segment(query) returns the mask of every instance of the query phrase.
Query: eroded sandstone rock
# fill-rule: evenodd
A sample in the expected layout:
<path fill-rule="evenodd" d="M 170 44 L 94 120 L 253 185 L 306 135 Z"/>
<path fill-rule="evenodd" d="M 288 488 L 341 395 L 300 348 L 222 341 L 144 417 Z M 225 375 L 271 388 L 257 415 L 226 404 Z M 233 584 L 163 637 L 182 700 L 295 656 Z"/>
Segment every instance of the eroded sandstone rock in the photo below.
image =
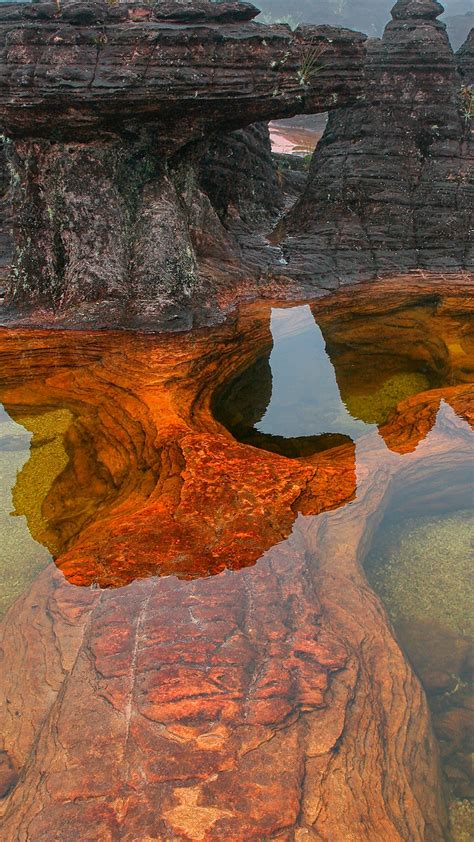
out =
<path fill-rule="evenodd" d="M 11 206 L 10 183 L 10 175 L 7 166 L 5 151 L 5 143 L 4 139 L 0 139 L 0 280 L 2 280 L 5 273 L 10 264 L 12 255 L 12 246 L 10 230 L 11 228 Z"/>
<path fill-rule="evenodd" d="M 443 24 L 435 20 L 443 7 L 430 0 L 397 3 L 382 40 L 368 41 L 365 97 L 355 106 L 332 113 L 324 136 L 314 156 L 306 192 L 279 228 L 282 249 L 289 263 L 287 272 L 323 286 L 372 277 L 396 270 L 473 268 L 472 244 L 473 164 L 471 121 L 464 103 L 464 86 L 472 84 L 471 51 L 467 45 L 461 50 L 457 67 Z"/>
<path fill-rule="evenodd" d="M 125 324 L 133 308 L 131 323 L 166 324 L 190 325 L 195 310 L 215 309 L 215 292 L 197 268 L 198 259 L 207 260 L 228 239 L 199 184 L 200 162 L 210 135 L 243 127 L 258 120 L 304 112 L 326 111 L 334 101 L 352 102 L 361 90 L 365 36 L 329 27 L 301 27 L 295 32 L 282 25 L 266 27 L 251 20 L 257 11 L 247 3 L 174 2 L 152 6 L 97 2 L 66 3 L 60 10 L 50 4 L 3 6 L 0 12 L 0 124 L 11 139 L 9 158 L 13 186 L 15 258 L 6 300 L 12 309 L 42 320 Z M 321 52 L 321 69 L 304 77 L 305 55 L 315 49 Z M 267 192 L 277 193 L 275 185 L 263 186 L 262 176 L 239 174 L 250 198 L 252 180 Z M 216 233 L 205 244 L 208 222 Z M 269 204 L 270 196 L 254 202 L 254 206 Z M 196 233 L 197 247 L 190 240 L 190 228 Z M 232 264 L 232 244 L 226 248 Z"/>

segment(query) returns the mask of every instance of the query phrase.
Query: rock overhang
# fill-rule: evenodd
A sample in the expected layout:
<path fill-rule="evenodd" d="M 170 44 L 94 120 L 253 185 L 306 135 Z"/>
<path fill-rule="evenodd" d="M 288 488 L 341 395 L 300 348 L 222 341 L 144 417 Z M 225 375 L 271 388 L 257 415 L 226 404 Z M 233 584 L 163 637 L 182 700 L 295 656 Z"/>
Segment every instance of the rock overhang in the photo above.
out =
<path fill-rule="evenodd" d="M 50 3 L 4 5 L 0 10 L 0 124 L 7 134 L 19 137 L 40 136 L 58 140 L 97 138 L 100 133 L 139 135 L 145 126 L 154 127 L 165 148 L 173 149 L 215 131 L 236 129 L 260 120 L 324 111 L 356 101 L 362 90 L 366 35 L 329 26 L 303 26 L 294 31 L 285 25 L 266 26 L 252 20 L 257 11 L 250 3 L 166 2 L 156 7 L 134 3 L 109 6 L 106 2 L 82 0 L 59 8 Z"/>

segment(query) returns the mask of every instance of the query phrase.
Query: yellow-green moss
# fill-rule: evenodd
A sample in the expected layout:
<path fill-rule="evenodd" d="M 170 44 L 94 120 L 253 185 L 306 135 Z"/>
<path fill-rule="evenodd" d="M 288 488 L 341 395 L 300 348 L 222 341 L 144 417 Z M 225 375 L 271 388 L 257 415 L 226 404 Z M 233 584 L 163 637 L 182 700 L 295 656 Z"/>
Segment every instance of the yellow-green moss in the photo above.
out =
<path fill-rule="evenodd" d="M 430 388 L 429 380 L 424 374 L 413 372 L 402 372 L 392 376 L 384 381 L 382 385 L 375 391 L 367 394 L 360 394 L 344 395 L 346 406 L 351 415 L 367 423 L 383 424 L 395 408 L 397 404 L 409 397 L 424 391 Z"/>

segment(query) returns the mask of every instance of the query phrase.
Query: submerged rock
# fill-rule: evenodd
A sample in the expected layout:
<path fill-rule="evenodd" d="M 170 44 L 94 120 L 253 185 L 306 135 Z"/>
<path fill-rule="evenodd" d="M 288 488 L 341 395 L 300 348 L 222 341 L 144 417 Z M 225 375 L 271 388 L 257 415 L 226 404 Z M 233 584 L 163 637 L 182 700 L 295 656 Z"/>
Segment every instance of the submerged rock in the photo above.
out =
<path fill-rule="evenodd" d="M 468 510 L 405 518 L 382 528 L 365 562 L 369 580 L 387 607 L 399 639 L 421 679 L 426 690 L 432 711 L 435 732 L 440 742 L 443 769 L 452 795 L 457 798 L 471 798 L 474 794 L 471 775 L 472 728 L 473 724 L 472 653 L 474 626 L 471 608 L 474 596 L 470 576 L 473 529 L 472 512 Z M 450 500 L 450 476 L 444 477 L 446 500 Z M 455 820 L 459 822 L 459 816 L 455 810 Z M 413 506 L 419 505 L 419 501 L 413 500 Z"/>
<path fill-rule="evenodd" d="M 245 308 L 236 323 L 180 336 L 60 331 L 3 331 L 1 337 L 0 396 L 13 416 L 39 416 L 35 431 L 45 445 L 51 434 L 51 414 L 41 423 L 43 411 L 68 406 L 72 416 L 63 440 L 69 459 L 39 507 L 24 493 L 18 495 L 36 531 L 60 549 L 56 562 L 42 572 L 0 623 L 2 661 L 0 786 L 3 842 L 16 842 L 26 831 L 32 840 L 51 839 L 51 828 L 60 828 L 62 842 L 76 842 L 78 826 L 92 839 L 157 839 L 256 842 L 277 837 L 392 842 L 445 842 L 446 822 L 438 759 L 424 692 L 396 641 L 382 603 L 369 587 L 360 567 L 368 544 L 397 482 L 405 492 L 422 477 L 431 488 L 447 461 L 463 471 L 469 451 L 470 390 L 462 381 L 407 399 L 381 430 L 392 449 L 372 430 L 356 461 L 353 444 L 297 460 L 240 445 L 218 423 L 210 410 L 215 389 L 269 350 L 269 304 Z M 408 293 L 405 279 L 361 287 L 358 305 L 364 316 L 356 327 L 362 358 L 385 318 L 406 339 L 410 313 L 400 313 L 401 302 L 414 305 L 416 334 L 426 298 L 432 301 L 434 278 Z M 439 331 L 420 333 L 429 353 L 423 354 L 419 341 L 395 346 L 394 332 L 387 337 L 389 361 L 397 353 L 438 360 L 444 336 L 454 359 L 446 372 L 463 374 L 469 361 L 469 336 L 460 323 L 467 286 L 445 286 L 437 285 Z M 341 345 L 340 323 L 356 321 L 354 297 L 346 289 L 315 304 L 327 336 Z M 256 414 L 270 394 L 268 373 L 264 366 Z M 458 737 L 464 718 L 442 724 Z M 354 367 L 354 335 L 350 336 L 353 372 L 358 376 L 365 366 Z"/>
<path fill-rule="evenodd" d="M 473 536 L 473 525 L 470 511 L 448 515 L 419 517 L 402 521 L 385 530 L 380 545 L 376 546 L 366 564 L 371 580 L 383 599 L 395 623 L 413 622 L 432 623 L 445 628 L 448 634 L 460 637 L 474 635 L 474 619 L 471 612 L 472 596 L 469 592 L 470 549 Z"/>

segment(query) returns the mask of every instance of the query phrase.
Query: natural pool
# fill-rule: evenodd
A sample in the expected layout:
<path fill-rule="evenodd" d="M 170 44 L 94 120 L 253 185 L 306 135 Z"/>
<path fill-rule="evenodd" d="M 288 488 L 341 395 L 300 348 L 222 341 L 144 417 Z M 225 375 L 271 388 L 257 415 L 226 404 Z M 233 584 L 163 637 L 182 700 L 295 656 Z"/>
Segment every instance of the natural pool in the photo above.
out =
<path fill-rule="evenodd" d="M 465 809 L 468 719 L 469 601 L 465 577 L 472 448 L 469 402 L 473 367 L 473 336 L 460 299 L 451 294 L 360 296 L 355 308 L 345 296 L 314 303 L 248 305 L 235 320 L 212 330 L 177 336 L 3 330 L 0 339 L 2 416 L 0 426 L 2 581 L 0 612 L 16 601 L 3 622 L 7 709 L 0 780 L 9 799 L 7 829 L 16 810 L 25 810 L 38 838 L 53 824 L 93 820 L 95 837 L 108 839 L 112 825 L 139 839 L 267 839 L 284 826 L 309 832 L 315 821 L 314 792 L 325 802 L 327 832 L 341 825 L 340 805 L 351 822 L 364 787 L 376 782 L 380 762 L 394 773 L 389 811 L 372 817 L 386 840 L 397 839 L 394 827 L 407 818 L 396 775 L 403 766 L 419 799 L 435 814 L 441 794 L 423 776 L 411 739 L 437 757 L 421 695 L 359 566 L 364 562 L 370 582 L 385 603 L 403 647 L 426 686 L 450 791 Z M 350 750 L 344 738 L 350 711 L 352 734 L 369 740 L 360 755 L 361 779 L 335 800 L 332 778 L 351 766 Z M 389 682 L 397 708 L 410 710 L 410 727 L 387 714 Z M 39 793 L 32 801 L 17 773 L 28 756 L 28 785 Z M 373 711 L 387 724 L 374 730 Z"/>

